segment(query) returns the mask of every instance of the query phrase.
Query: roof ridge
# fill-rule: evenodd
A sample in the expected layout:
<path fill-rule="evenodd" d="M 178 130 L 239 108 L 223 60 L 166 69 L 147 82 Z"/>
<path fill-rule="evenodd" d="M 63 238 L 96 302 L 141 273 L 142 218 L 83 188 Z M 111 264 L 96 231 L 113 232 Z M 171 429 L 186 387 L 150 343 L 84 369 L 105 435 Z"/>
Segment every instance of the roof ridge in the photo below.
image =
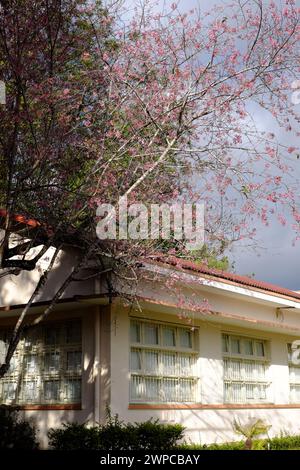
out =
<path fill-rule="evenodd" d="M 224 279 L 240 284 L 261 289 L 267 291 L 273 292 L 295 298 L 300 300 L 300 293 L 296 292 L 284 287 L 280 286 L 264 281 L 257 280 L 249 277 L 233 273 L 216 268 L 209 268 L 206 264 L 202 263 L 198 263 L 173 256 L 164 257 L 163 255 L 155 255 L 152 259 L 159 262 L 181 268 Z"/>

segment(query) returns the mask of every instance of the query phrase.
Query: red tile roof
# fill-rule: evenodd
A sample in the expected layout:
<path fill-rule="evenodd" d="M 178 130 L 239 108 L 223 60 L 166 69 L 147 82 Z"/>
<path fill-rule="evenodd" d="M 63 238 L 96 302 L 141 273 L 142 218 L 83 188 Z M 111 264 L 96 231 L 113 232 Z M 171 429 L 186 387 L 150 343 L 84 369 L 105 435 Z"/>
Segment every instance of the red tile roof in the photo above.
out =
<path fill-rule="evenodd" d="M 204 264 L 200 264 L 182 259 L 171 256 L 172 257 L 165 257 L 162 255 L 155 255 L 152 259 L 159 262 L 173 266 L 180 269 L 187 270 L 207 275 L 215 278 L 227 280 L 239 285 L 251 287 L 265 291 L 274 293 L 300 300 L 300 293 L 267 282 L 261 281 L 245 276 L 243 276 L 217 269 L 208 267 Z"/>
<path fill-rule="evenodd" d="M 33 219 L 26 218 L 25 216 L 16 214 L 18 215 L 13 215 L 13 221 L 22 224 L 27 225 L 27 226 L 35 228 L 35 227 L 40 226 L 40 223 Z M 4 209 L 0 209 L 0 218 L 2 218 L 6 217 L 7 213 L 8 212 Z"/>

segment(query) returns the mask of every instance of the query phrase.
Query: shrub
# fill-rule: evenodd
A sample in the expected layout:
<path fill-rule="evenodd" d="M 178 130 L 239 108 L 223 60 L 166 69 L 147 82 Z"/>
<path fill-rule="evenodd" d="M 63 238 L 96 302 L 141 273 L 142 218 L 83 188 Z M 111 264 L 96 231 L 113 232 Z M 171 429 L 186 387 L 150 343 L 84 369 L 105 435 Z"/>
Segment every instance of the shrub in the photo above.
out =
<path fill-rule="evenodd" d="M 233 442 L 218 444 L 212 444 L 208 446 L 207 445 L 207 450 L 243 450 L 245 445 L 243 441 L 235 441 L 237 442 Z"/>
<path fill-rule="evenodd" d="M 266 439 L 258 439 L 253 441 L 253 445 L 252 449 L 255 450 L 268 450 L 268 442 L 270 442 Z"/>
<path fill-rule="evenodd" d="M 103 425 L 88 428 L 86 424 L 70 423 L 64 424 L 60 429 L 51 429 L 48 434 L 50 448 L 57 450 L 75 450 L 79 449 L 94 450 L 167 450 L 174 449 L 177 443 L 183 436 L 184 428 L 180 425 L 167 425 L 161 424 L 157 421 L 150 420 L 142 423 L 126 424 L 119 420 L 117 415 L 113 419 L 110 415 L 107 422 Z"/>
<path fill-rule="evenodd" d="M 253 450 L 279 450 L 300 449 L 300 436 L 294 435 L 281 435 L 283 436 L 266 439 L 259 439 L 253 440 Z M 238 441 L 236 442 L 232 442 L 219 444 L 201 445 L 192 444 L 190 445 L 185 444 L 179 447 L 184 450 L 241 450 L 245 449 L 244 441 Z"/>
<path fill-rule="evenodd" d="M 204 445 L 196 444 L 184 444 L 180 446 L 180 449 L 185 450 L 240 450 L 244 449 L 244 442 L 242 441 L 236 441 L 232 442 L 224 443 L 216 444 L 218 443 L 210 444 L 202 444 Z"/>
<path fill-rule="evenodd" d="M 18 413 L 19 409 L 15 407 L 14 408 L 4 405 L 0 405 L 0 449 L 14 449 L 29 450 L 38 449 L 38 444 L 36 438 L 36 429 L 32 424 L 25 420 L 19 418 Z"/>
<path fill-rule="evenodd" d="M 170 450 L 175 448 L 178 441 L 183 438 L 184 428 L 179 424 L 169 424 L 167 425 L 158 423 L 158 421 L 153 422 L 151 420 L 138 424 L 136 422 L 137 447 L 142 450 Z"/>
<path fill-rule="evenodd" d="M 269 440 L 269 446 L 270 450 L 285 450 L 289 449 L 300 448 L 300 436 L 294 435 L 296 436 L 289 435 L 285 435 L 287 436 L 282 436 L 273 438 Z"/>
<path fill-rule="evenodd" d="M 79 450 L 77 449 L 91 450 L 98 449 L 99 445 L 99 434 L 97 428 L 87 428 L 85 424 L 71 423 L 66 423 L 68 424 L 63 424 L 61 428 L 55 429 L 50 429 L 48 433 L 50 447 L 57 450 Z"/>
<path fill-rule="evenodd" d="M 263 434 L 267 434 L 271 426 L 267 424 L 261 419 L 253 418 L 248 420 L 248 422 L 243 424 L 236 420 L 233 421 L 233 428 L 236 433 L 245 437 L 245 449 L 250 450 L 253 448 L 253 444 L 254 438 L 259 436 Z"/>

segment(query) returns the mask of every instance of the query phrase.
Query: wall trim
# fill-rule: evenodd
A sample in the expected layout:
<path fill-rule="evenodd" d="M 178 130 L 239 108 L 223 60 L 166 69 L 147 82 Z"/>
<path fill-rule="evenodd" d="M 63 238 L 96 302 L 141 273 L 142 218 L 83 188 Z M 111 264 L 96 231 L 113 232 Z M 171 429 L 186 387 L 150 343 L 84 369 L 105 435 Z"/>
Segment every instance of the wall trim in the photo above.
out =
<path fill-rule="evenodd" d="M 45 404 L 39 405 L 30 404 L 26 405 L 16 405 L 17 410 L 18 409 L 27 411 L 28 410 L 36 410 L 40 411 L 55 410 L 82 410 L 82 405 L 80 404 L 48 404 L 50 405 Z"/>
<path fill-rule="evenodd" d="M 129 404 L 128 409 L 131 410 L 146 410 L 148 409 L 153 410 L 157 409 L 158 410 L 172 409 L 174 410 L 199 409 L 222 409 L 226 410 L 237 409 L 300 409 L 300 404 L 263 404 L 258 404 Z"/>

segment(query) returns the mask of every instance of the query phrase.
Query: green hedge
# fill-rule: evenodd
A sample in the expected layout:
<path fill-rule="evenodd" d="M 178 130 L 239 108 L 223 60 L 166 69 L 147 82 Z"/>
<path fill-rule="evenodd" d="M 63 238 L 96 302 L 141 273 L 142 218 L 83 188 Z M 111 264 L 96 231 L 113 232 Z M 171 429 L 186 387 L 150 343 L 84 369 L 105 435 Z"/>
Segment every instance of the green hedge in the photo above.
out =
<path fill-rule="evenodd" d="M 92 450 L 168 450 L 175 449 L 179 440 L 183 438 L 184 427 L 178 424 L 172 425 L 165 425 L 151 420 L 141 423 L 125 424 L 116 417 L 110 418 L 106 424 L 92 427 L 88 427 L 84 424 L 72 423 L 63 424 L 61 428 L 55 429 L 51 429 L 48 433 L 50 448 L 57 450 L 75 450 L 79 449 Z"/>
<path fill-rule="evenodd" d="M 296 435 L 281 435 L 283 436 L 266 439 L 258 439 L 253 441 L 253 450 L 279 450 L 300 449 L 300 436 Z M 244 441 L 236 441 L 234 442 L 224 443 L 220 444 L 200 445 L 184 445 L 180 446 L 181 449 L 188 450 L 244 450 L 245 445 Z"/>
<path fill-rule="evenodd" d="M 109 409 L 107 409 L 107 419 L 106 424 L 90 427 L 85 424 L 71 423 L 64 423 L 61 428 L 54 429 L 50 429 L 48 433 L 50 448 L 57 450 L 134 450 L 151 451 L 178 450 L 245 450 L 245 441 L 241 440 L 227 443 L 203 445 L 193 444 L 179 444 L 179 441 L 183 439 L 184 433 L 184 427 L 179 424 L 162 424 L 151 419 L 145 422 L 130 424 L 119 420 L 118 415 L 112 417 Z M 283 434 L 279 437 L 264 439 L 257 439 L 253 441 L 253 450 L 284 450 L 300 448 L 300 436 Z"/>
<path fill-rule="evenodd" d="M 270 448 L 272 450 L 282 450 L 300 448 L 300 436 L 295 435 L 285 435 L 287 436 L 282 436 L 273 438 L 269 440 Z"/>

